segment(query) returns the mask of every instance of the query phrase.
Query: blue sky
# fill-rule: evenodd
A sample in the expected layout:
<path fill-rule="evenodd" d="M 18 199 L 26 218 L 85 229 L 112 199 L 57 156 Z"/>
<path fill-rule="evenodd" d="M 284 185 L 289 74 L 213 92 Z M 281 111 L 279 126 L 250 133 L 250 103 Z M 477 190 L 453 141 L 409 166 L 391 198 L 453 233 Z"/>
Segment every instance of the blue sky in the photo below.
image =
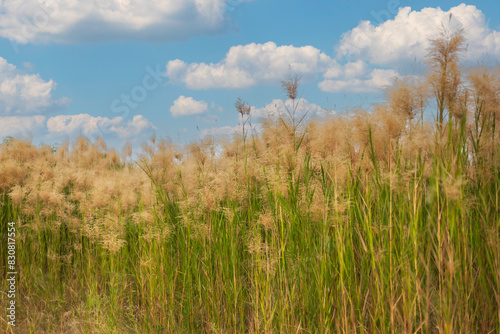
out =
<path fill-rule="evenodd" d="M 34 142 L 57 143 L 83 135 L 92 140 L 99 136 L 118 148 L 127 140 L 137 147 L 152 134 L 184 143 L 196 140 L 206 134 L 229 134 L 237 128 L 239 118 L 233 104 L 238 97 L 250 103 L 256 118 L 283 106 L 286 101 L 279 82 L 292 73 L 301 73 L 302 106 L 320 115 L 325 109 L 340 113 L 346 109 L 381 101 L 384 90 L 394 77 L 419 74 L 430 38 L 436 37 L 441 25 L 464 28 L 469 46 L 464 61 L 473 64 L 478 58 L 497 65 L 500 58 L 500 3 L 490 1 L 472 1 L 465 3 L 453 1 L 359 1 L 355 2 L 318 0 L 303 1 L 293 0 L 184 0 L 100 0 L 75 1 L 63 0 L 0 1 L 0 136 L 32 137 Z"/>

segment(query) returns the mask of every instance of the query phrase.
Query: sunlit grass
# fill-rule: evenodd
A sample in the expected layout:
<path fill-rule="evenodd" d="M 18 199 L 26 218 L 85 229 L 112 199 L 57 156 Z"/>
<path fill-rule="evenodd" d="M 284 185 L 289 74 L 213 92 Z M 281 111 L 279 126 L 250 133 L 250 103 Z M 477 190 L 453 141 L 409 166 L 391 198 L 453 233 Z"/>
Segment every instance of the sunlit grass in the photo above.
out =
<path fill-rule="evenodd" d="M 459 34 L 436 41 L 431 66 L 446 58 L 447 66 L 433 66 L 427 81 L 399 80 L 387 94 L 387 101 L 369 112 L 361 110 L 317 120 L 307 120 L 296 99 L 297 76 L 282 85 L 294 103 L 292 111 L 262 121 L 260 132 L 253 132 L 246 118 L 252 115 L 244 102 L 236 102 L 245 127 L 229 141 L 208 138 L 184 148 L 154 138 L 143 147 L 143 155 L 136 162 L 130 161 L 130 147 L 122 156 L 99 141 L 93 144 L 83 139 L 55 151 L 16 140 L 5 141 L 0 149 L 0 228 L 4 239 L 8 221 L 18 222 L 17 254 L 19 281 L 17 333 L 410 333 L 497 333 L 500 327 L 500 131 L 497 123 L 500 117 L 500 78 L 498 68 L 483 68 L 467 73 L 456 66 L 458 58 L 444 53 L 460 52 Z M 6 249 L 1 247 L 2 277 L 6 275 Z M 424 121 L 423 111 L 434 114 L 436 122 Z"/>

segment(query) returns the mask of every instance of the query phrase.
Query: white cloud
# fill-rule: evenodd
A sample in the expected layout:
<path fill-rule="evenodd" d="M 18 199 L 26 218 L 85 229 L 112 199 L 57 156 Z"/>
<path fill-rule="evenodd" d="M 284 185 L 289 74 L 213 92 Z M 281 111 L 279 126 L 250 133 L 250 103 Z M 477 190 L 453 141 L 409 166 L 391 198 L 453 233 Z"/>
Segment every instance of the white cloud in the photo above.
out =
<path fill-rule="evenodd" d="M 273 116 L 286 115 L 288 110 L 291 114 L 295 108 L 297 116 L 303 115 L 306 111 L 308 114 L 308 116 L 316 116 L 321 115 L 325 113 L 325 109 L 316 104 L 312 103 L 307 100 L 303 98 L 295 99 L 295 102 L 290 99 L 284 101 L 281 99 L 275 99 L 263 107 L 260 108 L 252 107 L 251 112 L 251 116 L 254 118 L 266 117 Z"/>
<path fill-rule="evenodd" d="M 221 62 L 214 64 L 196 63 L 188 64 L 178 59 L 169 62 L 166 67 L 167 73 L 171 82 L 184 84 L 191 89 L 211 89 L 222 88 L 231 89 L 244 88 L 259 84 L 277 84 L 289 74 L 290 67 L 296 72 L 301 74 L 306 81 L 314 79 L 321 75 L 325 80 L 319 83 L 320 89 L 327 92 L 373 92 L 390 84 L 390 80 L 397 75 L 396 71 L 389 69 L 371 69 L 365 61 L 360 59 L 341 65 L 320 50 L 310 46 L 299 47 L 289 46 L 278 46 L 272 42 L 262 44 L 253 44 L 231 47 L 225 58 Z M 176 109 L 174 104 L 171 111 Z M 179 111 L 179 115 L 184 113 Z"/>
<path fill-rule="evenodd" d="M 331 93 L 342 92 L 351 92 L 355 93 L 364 92 L 375 92 L 391 85 L 393 79 L 399 76 L 397 72 L 391 69 L 373 69 L 367 78 L 360 79 L 355 77 L 347 77 L 343 80 L 325 80 L 319 83 L 318 86 L 322 91 Z"/>
<path fill-rule="evenodd" d="M 407 64 L 416 58 L 421 59 L 425 56 L 430 45 L 429 39 L 438 37 L 440 30 L 443 26 L 450 28 L 464 28 L 465 36 L 469 46 L 466 55 L 467 59 L 476 59 L 480 56 L 487 53 L 491 55 L 500 56 L 500 32 L 489 29 L 483 13 L 474 6 L 462 4 L 445 11 L 440 8 L 425 8 L 420 11 L 412 11 L 410 7 L 400 8 L 398 13 L 394 19 L 386 21 L 376 26 L 368 21 L 363 21 L 355 28 L 344 34 L 337 48 L 339 57 L 345 56 L 363 60 L 376 65 L 384 65 Z"/>
<path fill-rule="evenodd" d="M 326 79 L 341 78 L 339 77 L 349 78 L 353 78 L 361 76 L 365 74 L 369 71 L 368 65 L 362 60 L 358 60 L 353 62 L 349 62 L 341 66 L 334 68 L 330 69 L 323 74 L 323 77 Z"/>
<path fill-rule="evenodd" d="M 0 138 L 10 136 L 17 138 L 30 138 L 38 143 L 43 142 L 52 144 L 65 141 L 67 139 L 74 141 L 77 137 L 81 135 L 91 140 L 101 137 L 106 141 L 109 147 L 121 148 L 125 140 L 130 141 L 136 152 L 140 151 L 141 143 L 146 141 L 154 134 L 157 129 L 151 122 L 141 115 L 136 115 L 130 120 L 125 120 L 120 117 L 116 117 L 111 119 L 106 117 L 94 117 L 87 114 L 81 114 L 79 115 L 60 115 L 48 118 L 42 115 L 30 116 L 8 116 L 0 117 Z"/>
<path fill-rule="evenodd" d="M 207 102 L 203 101 L 197 101 L 190 97 L 186 97 L 181 95 L 178 99 L 174 101 L 174 104 L 170 108 L 171 114 L 175 117 L 183 116 L 196 115 L 202 114 L 208 111 L 208 106 Z"/>
<path fill-rule="evenodd" d="M 318 49 L 311 46 L 296 47 L 292 45 L 288 46 L 278 46 L 271 41 L 264 44 L 253 43 L 231 47 L 223 60 L 215 64 L 197 63 L 188 64 L 178 59 L 168 62 L 166 66 L 166 72 L 171 82 L 185 84 L 188 89 L 207 89 L 228 88 L 233 89 L 250 87 L 259 84 L 275 84 L 286 78 L 290 68 L 295 72 L 301 74 L 305 80 L 316 79 L 319 73 L 323 73 L 327 71 L 333 71 L 338 65 L 336 61 Z"/>
<path fill-rule="evenodd" d="M 367 71 L 367 66 L 365 62 L 361 60 L 356 61 L 348 63 L 343 67 L 344 71 L 344 73 L 343 73 L 345 77 L 357 77 L 363 74 Z"/>
<path fill-rule="evenodd" d="M 317 84 L 321 90 L 327 92 L 375 92 L 391 84 L 391 80 L 407 70 L 409 65 L 416 59 L 423 60 L 430 46 L 430 39 L 438 38 L 441 28 L 464 29 L 468 47 L 465 59 L 474 60 L 479 59 L 485 54 L 500 56 L 500 32 L 489 29 L 485 17 L 481 11 L 474 6 L 462 4 L 445 11 L 439 8 L 425 8 L 419 11 L 412 11 L 410 7 L 400 8 L 395 18 L 382 22 L 382 15 L 378 14 L 378 26 L 364 20 L 355 28 L 344 34 L 336 49 L 338 59 L 348 59 L 348 63 L 340 64 L 333 58 L 310 45 L 301 47 L 289 46 L 278 46 L 274 43 L 238 45 L 230 48 L 224 59 L 216 63 L 187 63 L 178 59 L 169 61 L 166 66 L 166 73 L 171 83 L 182 84 L 191 89 L 231 89 L 246 88 L 256 85 L 276 85 L 288 76 L 290 66 L 294 72 L 302 74 L 306 81 L 313 81 L 320 77 L 324 80 Z M 377 19 L 377 14 L 371 14 Z"/>
<path fill-rule="evenodd" d="M 71 101 L 67 98 L 53 99 L 52 92 L 57 85 L 52 80 L 44 81 L 39 74 L 26 74 L 22 71 L 18 69 L 13 65 L 8 63 L 4 58 L 0 57 L 0 115 L 23 115 L 39 113 L 54 107 L 60 107 L 68 105 Z"/>
<path fill-rule="evenodd" d="M 233 7 L 243 1 L 233 0 L 95 0 L 78 1 L 74 0 L 61 2 L 60 0 L 25 0 L 21 3 L 16 0 L 5 0 L 0 3 L 0 36 L 7 38 L 18 43 L 54 42 L 71 43 L 104 41 L 130 39 L 134 40 L 163 41 L 183 40 L 195 35 L 215 33 L 224 30 L 230 20 L 228 13 L 228 6 Z"/>
<path fill-rule="evenodd" d="M 242 127 L 241 125 L 237 125 L 235 126 L 231 126 L 213 127 L 206 129 L 202 130 L 200 133 L 200 137 L 203 138 L 207 136 L 219 137 L 230 137 L 237 133 L 241 134 L 242 132 Z"/>
<path fill-rule="evenodd" d="M 141 115 L 135 115 L 132 120 L 126 121 L 121 117 L 110 118 L 98 116 L 96 117 L 86 114 L 81 114 L 77 115 L 59 115 L 48 119 L 47 126 L 50 136 L 66 135 L 69 136 L 83 135 L 89 137 L 100 136 L 104 138 L 111 136 L 117 136 L 122 139 L 137 136 L 148 132 L 152 132 L 157 129 L 151 122 Z"/>
<path fill-rule="evenodd" d="M 0 138 L 10 136 L 18 138 L 21 137 L 25 137 L 39 133 L 45 129 L 45 117 L 39 115 L 37 116 L 14 116 L 0 117 Z"/>

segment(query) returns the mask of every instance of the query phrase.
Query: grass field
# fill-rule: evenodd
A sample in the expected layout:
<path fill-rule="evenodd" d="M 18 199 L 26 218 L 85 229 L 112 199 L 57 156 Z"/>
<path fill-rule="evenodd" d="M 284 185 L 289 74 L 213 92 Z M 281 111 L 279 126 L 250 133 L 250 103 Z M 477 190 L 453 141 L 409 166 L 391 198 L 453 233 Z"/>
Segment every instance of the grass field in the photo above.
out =
<path fill-rule="evenodd" d="M 470 333 L 497 333 L 500 329 L 500 125 L 500 68 L 484 68 L 461 69 L 460 54 L 465 41 L 459 32 L 435 40 L 428 56 L 429 70 L 422 78 L 398 79 L 386 94 L 386 101 L 368 110 L 352 110 L 319 119 L 310 119 L 298 100 L 298 77 L 283 82 L 284 92 L 294 105 L 281 114 L 261 120 L 258 128 L 247 104 L 239 99 L 235 106 L 241 117 L 242 131 L 229 140 L 209 137 L 185 147 L 154 138 L 144 145 L 142 155 L 133 161 L 127 148 L 123 153 L 108 148 L 102 140 L 91 142 L 82 138 L 70 145 L 36 147 L 28 142 L 9 138 L 0 146 L 0 183 L 1 277 L 7 276 L 7 223 L 15 221 L 17 232 L 17 327 L 8 327 L 3 315 L 0 327 L 8 333 Z M 2 278 L 2 305 L 6 305 L 7 282 Z"/>

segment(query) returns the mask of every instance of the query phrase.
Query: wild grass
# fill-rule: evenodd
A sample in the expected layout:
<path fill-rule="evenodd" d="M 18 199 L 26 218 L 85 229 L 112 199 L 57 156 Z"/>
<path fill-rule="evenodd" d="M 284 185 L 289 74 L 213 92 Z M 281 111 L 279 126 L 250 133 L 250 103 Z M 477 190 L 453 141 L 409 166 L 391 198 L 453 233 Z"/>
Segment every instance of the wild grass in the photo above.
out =
<path fill-rule="evenodd" d="M 386 94 L 387 101 L 369 110 L 356 110 L 322 119 L 307 120 L 297 98 L 298 77 L 283 82 L 285 93 L 295 102 L 291 111 L 262 121 L 260 132 L 252 132 L 247 119 L 251 114 L 247 104 L 239 99 L 235 105 L 242 118 L 243 131 L 227 142 L 210 137 L 185 147 L 154 138 L 144 145 L 141 158 L 133 162 L 129 146 L 122 154 L 107 148 L 102 139 L 93 143 L 82 139 L 54 150 L 14 139 L 4 142 L 0 149 L 0 229 L 4 240 L 8 221 L 17 221 L 18 304 L 16 329 L 7 327 L 2 316 L 1 328 L 10 333 L 457 333 L 492 333 L 500 331 L 500 126 L 500 69 L 492 68 L 463 69 L 458 61 L 463 40 L 459 32 L 436 39 L 429 55 L 429 71 L 425 79 L 400 78 Z M 6 276 L 6 247 L 1 247 L 2 277 Z M 6 301 L 6 281 L 2 279 L 1 302 Z"/>

